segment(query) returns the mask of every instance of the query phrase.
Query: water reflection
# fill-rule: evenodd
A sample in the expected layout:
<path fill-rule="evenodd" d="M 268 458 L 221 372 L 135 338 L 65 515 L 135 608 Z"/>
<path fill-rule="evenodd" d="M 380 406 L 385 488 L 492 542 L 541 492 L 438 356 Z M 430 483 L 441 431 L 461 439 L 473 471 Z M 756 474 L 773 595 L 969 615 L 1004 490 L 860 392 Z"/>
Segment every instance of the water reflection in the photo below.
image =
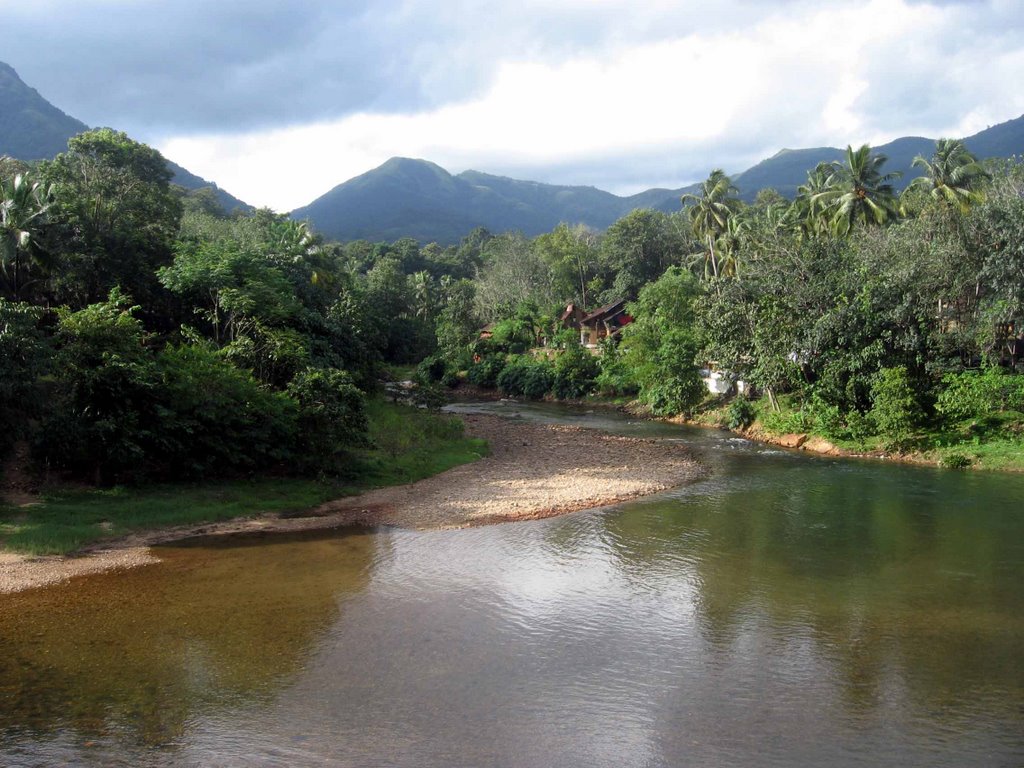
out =
<path fill-rule="evenodd" d="M 378 540 L 365 532 L 353 532 L 343 537 L 315 540 L 304 537 L 248 538 L 162 548 L 163 564 L 120 574 L 82 578 L 73 583 L 5 597 L 0 604 L 0 686 L 5 706 L 0 709 L 0 737 L 5 741 L 43 738 L 71 732 L 78 743 L 102 741 L 112 734 L 145 745 L 168 745 L 182 738 L 191 721 L 220 707 L 273 698 L 280 686 L 299 672 L 318 636 L 339 619 L 338 592 L 353 593 L 367 584 Z"/>
<path fill-rule="evenodd" d="M 817 460 L 734 440 L 726 435 L 635 423 L 607 414 L 585 414 L 584 421 L 626 433 L 680 436 L 696 444 L 715 472 L 708 480 L 633 504 L 542 521 L 449 532 L 378 531 L 337 539 L 270 542 L 270 546 L 173 549 L 166 566 L 22 596 L 0 611 L 7 659 L 0 662 L 3 693 L 17 705 L 4 711 L 0 762 L 13 765 L 67 762 L 137 765 L 368 765 L 449 766 L 900 765 L 947 766 L 1021 763 L 1024 755 L 1024 597 L 1024 478 L 943 472 L 877 464 Z M 566 410 L 530 406 L 521 418 L 566 419 Z M 101 740 L 100 752 L 82 745 L 85 738 Z"/>

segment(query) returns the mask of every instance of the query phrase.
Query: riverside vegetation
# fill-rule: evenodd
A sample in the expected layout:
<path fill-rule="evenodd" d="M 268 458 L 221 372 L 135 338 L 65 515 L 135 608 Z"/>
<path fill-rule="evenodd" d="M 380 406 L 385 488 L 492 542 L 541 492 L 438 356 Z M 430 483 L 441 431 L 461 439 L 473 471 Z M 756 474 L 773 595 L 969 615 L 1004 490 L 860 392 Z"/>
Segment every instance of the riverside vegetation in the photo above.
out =
<path fill-rule="evenodd" d="M 1019 464 L 1024 388 L 1017 370 L 1024 301 L 1024 167 L 1013 161 L 978 164 L 956 141 L 939 141 L 934 156 L 918 163 L 926 173 L 898 198 L 871 148 L 850 149 L 845 163 L 817 166 L 793 202 L 765 189 L 751 206 L 740 203 L 727 176 L 716 170 L 676 214 L 634 210 L 601 234 L 564 224 L 536 238 L 474 230 L 455 248 L 417 241 L 326 243 L 304 224 L 262 209 L 250 215 L 224 213 L 209 190 L 188 193 L 170 184 L 171 175 L 159 152 L 104 128 L 76 136 L 56 159 L 30 165 L 3 158 L 0 245 L 0 451 L 26 454 L 41 477 L 139 489 L 155 483 L 232 483 L 260 476 L 310 478 L 283 507 L 303 505 L 326 486 L 392 482 L 438 469 L 427 456 L 445 455 L 442 466 L 473 458 L 483 446 L 461 440 L 458 425 L 385 402 L 378 387 L 387 366 L 415 364 L 420 404 L 442 403 L 444 386 L 466 380 L 516 396 L 636 398 L 658 415 L 693 414 L 709 408 L 697 370 L 709 363 L 749 383 L 762 398 L 725 402 L 724 417 L 740 427 L 759 417 L 769 430 L 816 432 L 856 446 L 939 452 L 949 464 Z M 622 298 L 635 321 L 597 358 L 554 321 L 568 299 L 584 307 Z M 36 511 L 5 507 L 3 535 L 10 546 L 61 550 L 80 543 L 17 543 L 34 519 L 82 518 L 53 500 Z M 98 513 L 91 536 L 121 525 Z M 493 323 L 493 338 L 480 340 L 479 328 Z"/>

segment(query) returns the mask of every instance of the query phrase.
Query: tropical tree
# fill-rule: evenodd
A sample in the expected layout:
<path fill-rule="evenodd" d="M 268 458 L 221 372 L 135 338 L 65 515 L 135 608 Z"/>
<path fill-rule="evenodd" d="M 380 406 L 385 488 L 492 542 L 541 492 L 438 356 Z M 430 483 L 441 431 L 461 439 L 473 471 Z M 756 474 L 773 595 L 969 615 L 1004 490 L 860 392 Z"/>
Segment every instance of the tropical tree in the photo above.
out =
<path fill-rule="evenodd" d="M 812 170 L 808 172 L 807 181 L 798 187 L 795 204 L 799 213 L 800 225 L 805 235 L 820 235 L 830 231 L 829 210 L 840 192 L 836 182 L 833 164 L 821 162 Z"/>
<path fill-rule="evenodd" d="M 910 188 L 927 190 L 934 199 L 944 201 L 966 214 L 972 204 L 981 201 L 983 197 L 977 186 L 990 176 L 977 160 L 967 149 L 962 140 L 946 139 L 938 139 L 935 150 L 930 161 L 921 156 L 916 156 L 911 166 L 923 169 L 924 175 L 911 181 Z"/>
<path fill-rule="evenodd" d="M 872 153 L 869 145 L 865 144 L 856 150 L 848 145 L 845 164 L 833 162 L 831 178 L 826 183 L 826 188 L 812 201 L 825 206 L 834 232 L 840 235 L 849 234 L 857 224 L 870 225 L 881 225 L 898 216 L 897 200 L 891 182 L 902 175 L 898 172 L 883 174 L 881 168 L 888 159 L 885 155 Z"/>
<path fill-rule="evenodd" d="M 738 191 L 729 178 L 721 169 L 715 169 L 700 186 L 700 191 L 698 195 L 687 193 L 680 198 L 684 208 L 688 208 L 692 231 L 706 247 L 705 258 L 705 270 L 715 277 L 719 276 L 720 270 L 719 259 L 716 253 L 716 242 L 727 231 L 729 219 L 739 210 L 741 204 L 737 197 Z"/>
<path fill-rule="evenodd" d="M 32 271 L 40 265 L 42 253 L 38 246 L 37 234 L 53 201 L 52 189 L 34 181 L 24 174 L 18 174 L 9 179 L 0 178 L 0 267 L 2 271 L 4 292 L 16 300 L 20 299 L 23 291 L 29 283 Z"/>

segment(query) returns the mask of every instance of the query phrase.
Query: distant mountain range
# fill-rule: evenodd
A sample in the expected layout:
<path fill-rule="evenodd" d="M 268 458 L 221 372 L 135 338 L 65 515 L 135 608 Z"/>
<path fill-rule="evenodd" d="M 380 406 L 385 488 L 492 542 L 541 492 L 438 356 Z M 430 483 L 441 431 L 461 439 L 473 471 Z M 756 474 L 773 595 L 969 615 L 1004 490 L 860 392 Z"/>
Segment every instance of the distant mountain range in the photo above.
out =
<path fill-rule="evenodd" d="M 66 150 L 68 139 L 90 128 L 86 124 L 66 114 L 43 98 L 37 91 L 25 84 L 11 66 L 0 61 L 0 156 L 5 155 L 26 161 L 49 159 Z M 237 208 L 248 210 L 252 207 L 218 187 L 215 183 L 205 180 L 168 160 L 168 167 L 174 175 L 172 182 L 189 190 L 212 187 L 219 203 L 229 212 Z"/>
<path fill-rule="evenodd" d="M 667 212 L 680 210 L 680 196 L 697 191 L 697 184 L 677 189 L 653 189 L 623 198 L 592 187 L 554 185 L 495 176 L 471 170 L 455 175 L 426 160 L 392 158 L 377 168 L 341 184 L 308 205 L 291 212 L 294 218 L 309 219 L 316 230 L 333 239 L 393 240 L 407 235 L 423 242 L 453 243 L 480 225 L 494 232 L 518 230 L 531 237 L 549 231 L 561 222 L 580 223 L 601 230 L 635 208 L 651 208 Z M 783 151 L 732 177 L 744 200 L 752 201 L 760 189 L 773 188 L 791 199 L 806 180 L 808 172 L 819 163 L 845 159 L 844 149 L 826 147 Z M 1024 154 L 1024 115 L 964 139 L 968 148 L 980 158 L 1005 157 Z M 936 140 L 922 137 L 904 137 L 873 149 L 889 157 L 885 169 L 905 174 L 896 185 L 901 190 L 920 172 L 911 166 L 916 155 L 932 156 Z"/>
<path fill-rule="evenodd" d="M 680 210 L 680 196 L 697 190 L 697 184 L 677 189 L 651 189 L 625 198 L 588 186 L 564 186 L 512 179 L 471 170 L 453 175 L 430 161 L 394 157 L 377 168 L 345 182 L 290 215 L 296 219 L 309 219 L 317 231 L 332 239 L 377 241 L 411 237 L 423 242 L 455 243 L 478 226 L 496 233 L 516 229 L 531 237 L 549 231 L 562 222 L 585 225 L 601 231 L 635 208 L 650 208 L 668 212 Z M 0 62 L 0 153 L 26 160 L 50 158 L 66 148 L 67 139 L 88 127 L 59 110 L 22 82 L 12 67 Z M 744 200 L 753 200 L 759 190 L 770 187 L 791 198 L 817 163 L 844 159 L 845 150 L 829 147 L 785 150 L 732 177 Z M 1024 156 L 1024 115 L 965 138 L 966 145 L 980 158 Z M 902 171 L 904 176 L 897 186 L 901 189 L 919 173 L 910 166 L 916 155 L 931 156 L 936 140 L 922 137 L 904 137 L 873 149 L 888 156 L 887 171 Z M 170 162 L 176 183 L 188 189 L 211 186 L 226 210 L 251 207 L 205 180 Z"/>

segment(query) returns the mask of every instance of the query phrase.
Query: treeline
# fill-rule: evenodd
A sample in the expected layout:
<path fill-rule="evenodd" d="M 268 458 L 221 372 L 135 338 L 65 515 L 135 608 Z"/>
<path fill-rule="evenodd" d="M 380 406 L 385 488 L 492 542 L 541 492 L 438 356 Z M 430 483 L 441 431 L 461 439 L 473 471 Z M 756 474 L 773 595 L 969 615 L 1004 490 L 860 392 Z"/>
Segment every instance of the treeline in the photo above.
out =
<path fill-rule="evenodd" d="M 1024 359 L 1024 166 L 1014 160 L 979 164 L 958 141 L 941 140 L 932 157 L 916 160 L 924 174 L 896 196 L 882 157 L 866 147 L 848 150 L 846 162 L 814 167 L 793 202 L 767 189 L 750 205 L 742 204 L 727 175 L 717 170 L 671 215 L 635 210 L 600 236 L 563 226 L 532 241 L 506 236 L 498 259 L 486 260 L 474 282 L 477 320 L 495 322 L 492 338 L 460 347 L 442 342 L 443 363 L 432 368 L 451 381 L 455 370 L 466 370 L 469 380 L 517 395 L 564 394 L 570 387 L 555 384 L 559 364 L 577 371 L 573 392 L 637 396 L 659 414 L 692 412 L 708 397 L 698 370 L 710 367 L 764 398 L 755 409 L 749 397 L 737 398 L 730 412 L 733 425 L 749 423 L 759 409 L 780 430 L 816 431 L 837 439 L 881 438 L 887 444 L 904 445 L 924 427 L 975 441 L 988 435 L 1019 436 L 1024 418 L 1024 378 L 1017 375 Z M 598 359 L 582 363 L 574 336 L 555 322 L 567 298 L 590 307 L 623 297 L 634 320 Z M 545 355 L 522 353 L 546 345 Z"/>
<path fill-rule="evenodd" d="M 242 216 L 221 211 L 209 191 L 188 194 L 174 186 L 158 152 L 107 129 L 79 135 L 55 160 L 30 166 L 0 158 L 0 450 L 27 440 L 40 466 L 104 482 L 230 474 L 274 467 L 293 472 L 343 471 L 351 451 L 367 441 L 366 402 L 388 364 L 419 364 L 420 400 L 437 403 L 444 387 L 466 380 L 519 396 L 577 398 L 593 393 L 638 398 L 659 414 L 690 413 L 707 397 L 699 370 L 710 366 L 764 398 L 733 400 L 732 419 L 744 424 L 759 410 L 790 422 L 778 425 L 857 439 L 875 434 L 903 442 L 924 424 L 1014 433 L 1024 406 L 1019 367 L 1024 298 L 1024 167 L 1011 161 L 980 166 L 958 142 L 939 142 L 934 157 L 919 160 L 925 175 L 896 197 L 879 155 L 850 148 L 846 162 L 815 167 L 793 202 L 767 189 L 747 206 L 719 170 L 673 214 L 635 210 L 601 234 L 564 224 L 538 238 L 474 231 L 455 247 L 415 243 L 324 242 L 303 224 L 266 211 Z M 559 320 L 567 302 L 588 309 L 623 298 L 632 321 L 596 356 L 579 345 L 579 332 Z"/>
<path fill-rule="evenodd" d="M 470 241 L 461 249 L 420 248 L 412 241 L 378 245 L 325 243 L 302 224 L 264 210 L 248 216 L 225 214 L 208 190 L 190 194 L 170 184 L 171 175 L 158 152 L 108 128 L 78 135 L 55 160 L 29 165 L 4 157 L 0 164 L 0 455 L 20 441 L 28 444 L 39 467 L 102 483 L 231 475 L 269 469 L 295 473 L 348 472 L 350 455 L 368 441 L 366 396 L 379 388 L 383 365 L 416 362 L 434 349 L 436 304 L 459 285 L 451 276 L 473 274 L 480 250 Z"/>

